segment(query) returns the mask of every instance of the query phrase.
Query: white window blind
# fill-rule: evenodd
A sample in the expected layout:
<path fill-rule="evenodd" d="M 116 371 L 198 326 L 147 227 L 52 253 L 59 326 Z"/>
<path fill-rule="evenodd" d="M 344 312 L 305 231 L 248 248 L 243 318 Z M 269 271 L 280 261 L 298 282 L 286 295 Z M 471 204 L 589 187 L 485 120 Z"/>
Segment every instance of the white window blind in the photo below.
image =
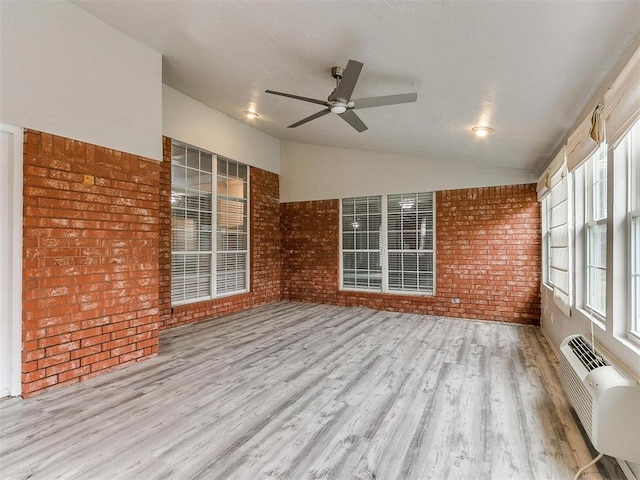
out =
<path fill-rule="evenodd" d="M 603 117 L 605 121 L 607 140 L 610 145 L 615 145 L 619 139 L 626 134 L 630 127 L 640 116 L 640 47 L 634 54 L 604 96 L 604 106 Z"/>
<path fill-rule="evenodd" d="M 591 116 L 587 116 L 576 129 L 568 138 L 566 147 L 567 167 L 568 171 L 572 171 L 576 168 L 592 155 L 599 146 L 590 136 L 590 130 L 592 126 Z"/>
<path fill-rule="evenodd" d="M 342 200 L 342 277 L 343 287 L 380 291 L 382 287 L 382 196 L 377 196 L 348 198 Z"/>
<path fill-rule="evenodd" d="M 435 286 L 435 256 L 434 194 L 431 192 L 423 193 L 347 198 L 341 200 L 341 234 L 342 288 L 399 293 L 433 294 Z"/>
<path fill-rule="evenodd" d="M 570 203 L 569 186 L 567 178 L 567 172 L 563 149 L 559 154 L 563 157 L 561 163 L 557 159 L 551 164 L 560 165 L 555 172 L 550 172 L 549 182 L 549 213 L 548 217 L 549 241 L 549 282 L 553 289 L 554 301 L 566 315 L 570 316 L 571 300 L 571 262 L 569 236 Z"/>
<path fill-rule="evenodd" d="M 238 163 L 222 157 L 217 157 L 216 212 L 216 274 L 215 291 L 216 295 L 222 295 L 247 291 L 247 246 L 248 242 L 247 201 L 247 167 Z"/>
<path fill-rule="evenodd" d="M 183 144 L 173 143 L 172 148 L 172 257 L 171 261 L 172 279 L 172 301 L 179 302 L 209 298 L 211 294 L 212 216 L 212 154 Z"/>
<path fill-rule="evenodd" d="M 171 271 L 172 285 L 171 294 L 174 305 L 209 299 L 218 296 L 247 291 L 248 270 L 247 239 L 248 228 L 247 215 L 247 189 L 248 167 L 189 145 L 173 141 L 172 146 L 172 242 Z"/>
<path fill-rule="evenodd" d="M 433 294 L 434 288 L 434 204 L 433 193 L 418 193 L 414 194 L 387 195 L 388 258 L 388 287 L 390 291 L 409 292 L 419 292 Z"/>

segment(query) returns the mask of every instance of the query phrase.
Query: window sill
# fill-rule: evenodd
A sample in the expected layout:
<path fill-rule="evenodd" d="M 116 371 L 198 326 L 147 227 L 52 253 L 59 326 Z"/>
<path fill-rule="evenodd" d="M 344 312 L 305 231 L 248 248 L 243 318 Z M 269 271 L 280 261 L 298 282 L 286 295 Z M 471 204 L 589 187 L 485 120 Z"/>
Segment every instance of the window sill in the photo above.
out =
<path fill-rule="evenodd" d="M 403 296 L 416 297 L 435 298 L 435 292 L 430 293 L 424 292 L 416 292 L 394 291 L 390 291 L 384 292 L 381 290 L 361 289 L 353 288 L 347 288 L 341 287 L 338 292 L 345 293 L 355 293 L 362 294 L 381 295 L 385 295 L 397 297 Z"/>
<path fill-rule="evenodd" d="M 195 305 L 208 303 L 209 304 L 228 299 L 231 297 L 246 295 L 250 293 L 250 290 L 244 290 L 242 291 L 234 292 L 213 297 L 203 297 L 196 299 L 173 303 L 171 305 L 173 309 L 186 309 Z"/>
<path fill-rule="evenodd" d="M 582 308 L 577 307 L 577 310 L 596 326 L 600 328 L 604 333 L 606 330 L 606 319 L 599 314 L 595 312 L 591 312 L 586 310 Z"/>
<path fill-rule="evenodd" d="M 626 347 L 640 357 L 640 339 L 637 337 L 629 333 L 624 336 L 619 336 L 621 337 L 616 336 L 616 339 Z"/>

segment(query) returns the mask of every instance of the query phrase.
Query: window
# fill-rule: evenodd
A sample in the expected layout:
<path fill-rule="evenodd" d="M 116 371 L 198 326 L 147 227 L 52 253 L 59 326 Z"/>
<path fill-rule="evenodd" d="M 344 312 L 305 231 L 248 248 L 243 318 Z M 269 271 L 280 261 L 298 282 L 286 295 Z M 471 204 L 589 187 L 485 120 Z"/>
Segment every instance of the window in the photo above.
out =
<path fill-rule="evenodd" d="M 551 202 L 550 195 L 546 195 L 541 200 L 542 212 L 541 219 L 542 241 L 542 269 L 543 283 L 549 287 L 552 288 L 550 269 L 551 261 L 551 254 L 552 250 L 551 237 L 549 226 L 550 217 L 551 213 L 550 208 Z"/>
<path fill-rule="evenodd" d="M 247 225 L 247 167 L 238 163 L 218 156 L 217 164 L 216 227 L 217 250 L 216 265 L 216 294 L 219 295 L 247 291 Z"/>
<path fill-rule="evenodd" d="M 640 120 L 630 130 L 616 147 L 614 153 L 615 158 L 624 160 L 628 174 L 628 197 L 626 215 L 628 238 L 628 262 L 629 267 L 628 278 L 628 293 L 629 315 L 630 320 L 628 329 L 631 337 L 640 340 Z"/>
<path fill-rule="evenodd" d="M 209 152 L 177 142 L 172 143 L 172 256 L 171 260 L 172 280 L 172 303 L 184 303 L 208 299 L 218 296 L 247 291 L 247 166 L 215 155 Z"/>
<path fill-rule="evenodd" d="M 630 236 L 632 248 L 631 249 L 631 269 L 630 298 L 631 319 L 629 332 L 640 340 L 640 246 L 640 215 L 637 209 L 630 218 Z"/>
<path fill-rule="evenodd" d="M 342 288 L 399 293 L 412 293 L 433 294 L 435 273 L 434 264 L 434 193 L 418 193 L 349 198 L 342 199 L 341 229 Z"/>
<path fill-rule="evenodd" d="M 342 237 L 343 287 L 373 290 L 382 290 L 382 198 L 379 196 L 342 199 Z"/>
<path fill-rule="evenodd" d="M 585 267 L 586 281 L 585 306 L 589 311 L 598 313 L 601 317 L 606 317 L 607 255 L 607 147 L 603 143 L 588 160 L 585 165 L 585 248 L 586 258 Z"/>
<path fill-rule="evenodd" d="M 388 287 L 389 291 L 406 292 L 421 292 L 433 294 L 434 286 L 434 236 L 433 193 L 420 193 L 416 194 L 388 195 L 387 200 L 388 261 Z"/>
<path fill-rule="evenodd" d="M 570 256 L 569 212 L 571 211 L 569 189 L 569 184 L 567 177 L 566 165 L 564 161 L 549 180 L 551 186 L 547 199 L 548 213 L 547 217 L 548 235 L 548 283 L 553 289 L 553 295 L 554 301 L 565 314 L 569 315 L 571 306 L 571 281 Z"/>

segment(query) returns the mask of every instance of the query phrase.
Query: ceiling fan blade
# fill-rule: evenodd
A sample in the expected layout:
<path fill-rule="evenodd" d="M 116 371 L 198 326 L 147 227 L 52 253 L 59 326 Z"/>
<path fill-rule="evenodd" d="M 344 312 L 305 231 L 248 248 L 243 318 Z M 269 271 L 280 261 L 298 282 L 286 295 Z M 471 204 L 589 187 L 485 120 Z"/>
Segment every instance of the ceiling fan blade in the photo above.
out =
<path fill-rule="evenodd" d="M 354 109 L 359 109 L 390 105 L 415 102 L 417 99 L 417 93 L 405 93 L 407 94 L 402 94 L 356 99 L 352 100 Z"/>
<path fill-rule="evenodd" d="M 265 90 L 265 93 L 273 94 L 277 95 L 296 99 L 316 104 L 325 106 L 329 106 L 329 103 L 326 101 L 319 100 L 301 96 L 285 93 L 269 90 Z"/>
<path fill-rule="evenodd" d="M 349 101 L 353 92 L 363 66 L 361 62 L 349 60 L 339 84 L 334 94 L 334 98 L 348 102 Z"/>
<path fill-rule="evenodd" d="M 368 129 L 368 128 L 357 115 L 354 111 L 350 109 L 340 115 L 343 119 L 359 132 L 362 132 Z"/>
<path fill-rule="evenodd" d="M 327 110 L 323 110 L 303 119 L 293 124 L 288 126 L 288 128 L 294 128 L 313 120 L 321 117 L 331 112 L 328 108 Z"/>

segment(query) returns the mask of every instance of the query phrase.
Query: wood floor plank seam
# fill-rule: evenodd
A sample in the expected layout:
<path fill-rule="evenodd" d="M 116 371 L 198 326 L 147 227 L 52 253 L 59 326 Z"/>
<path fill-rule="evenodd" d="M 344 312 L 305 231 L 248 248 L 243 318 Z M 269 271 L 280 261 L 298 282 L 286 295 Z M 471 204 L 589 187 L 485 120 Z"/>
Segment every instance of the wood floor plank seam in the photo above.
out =
<path fill-rule="evenodd" d="M 570 480 L 581 464 L 587 463 L 593 452 L 565 398 L 559 382 L 557 361 L 538 327 L 305 303 L 283 301 L 223 317 L 163 330 L 160 335 L 160 353 L 156 358 L 26 400 L 15 398 L 0 400 L 0 479 L 129 480 L 193 479 L 212 480 L 547 480 Z M 580 480 L 611 480 L 624 477 L 615 460 L 606 458 Z"/>

